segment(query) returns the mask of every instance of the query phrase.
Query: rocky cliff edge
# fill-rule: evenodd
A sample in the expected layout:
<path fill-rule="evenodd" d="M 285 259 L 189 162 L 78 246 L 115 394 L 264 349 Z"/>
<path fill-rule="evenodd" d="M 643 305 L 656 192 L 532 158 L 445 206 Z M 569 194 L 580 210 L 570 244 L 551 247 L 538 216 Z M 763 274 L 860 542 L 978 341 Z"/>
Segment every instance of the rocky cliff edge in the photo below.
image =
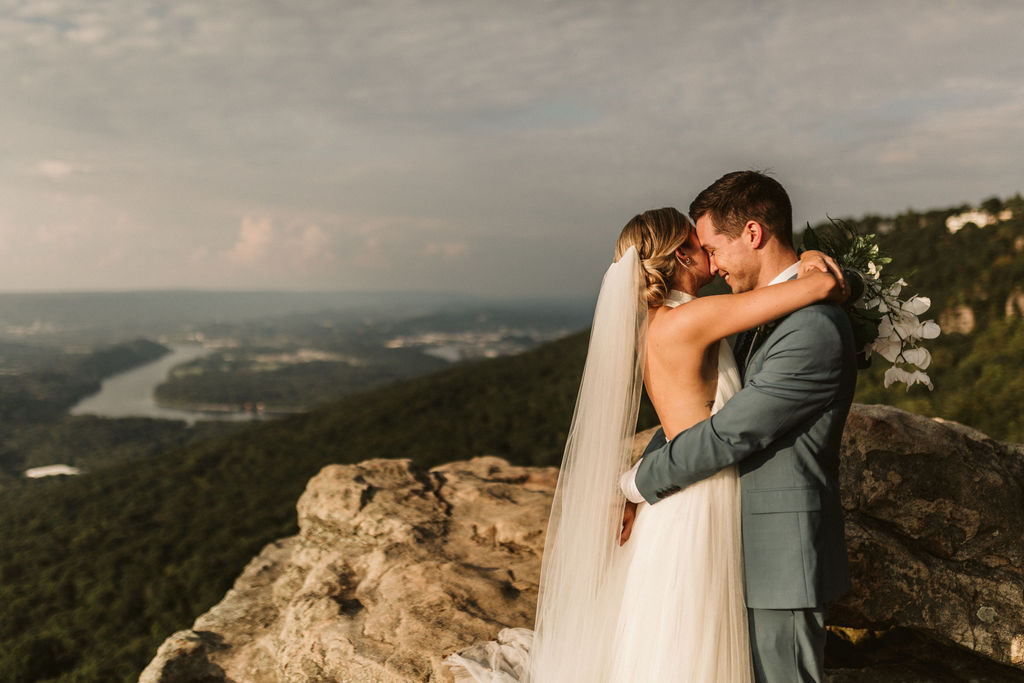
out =
<path fill-rule="evenodd" d="M 311 480 L 297 505 L 300 534 L 271 543 L 248 565 L 223 600 L 185 630 L 168 637 L 140 679 L 141 683 L 273 683 L 319 681 L 450 681 L 441 657 L 468 644 L 494 638 L 502 627 L 532 625 L 547 514 L 557 477 L 556 468 L 516 467 L 497 457 L 481 457 L 424 470 L 409 460 L 370 460 L 354 465 L 326 467 Z M 830 614 L 829 676 L 832 681 L 1024 680 L 1024 446 L 997 442 L 975 430 L 881 406 L 854 405 L 844 436 L 841 478 L 854 589 Z"/>

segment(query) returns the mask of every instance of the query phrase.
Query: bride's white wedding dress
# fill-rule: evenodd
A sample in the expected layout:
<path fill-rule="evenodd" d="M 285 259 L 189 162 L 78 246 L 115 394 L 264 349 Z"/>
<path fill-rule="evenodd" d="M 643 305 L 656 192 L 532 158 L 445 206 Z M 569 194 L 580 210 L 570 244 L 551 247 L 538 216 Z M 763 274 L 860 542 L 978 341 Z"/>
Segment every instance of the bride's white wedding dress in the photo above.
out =
<path fill-rule="evenodd" d="M 607 595 L 599 632 L 591 638 L 609 644 L 581 653 L 563 651 L 549 663 L 531 661 L 532 630 L 504 629 L 497 640 L 472 646 L 446 659 L 457 681 L 557 683 L 642 682 L 744 683 L 752 681 L 747 615 L 744 599 L 740 515 L 740 487 L 736 467 L 730 467 L 653 505 L 641 502 L 630 539 L 613 553 L 603 592 L 619 591 L 617 595 Z M 741 386 L 737 366 L 728 345 L 720 342 L 717 394 L 712 413 L 717 412 Z M 695 297 L 672 290 L 665 305 L 678 306 Z M 587 667 L 594 655 L 604 659 L 598 666 Z"/>

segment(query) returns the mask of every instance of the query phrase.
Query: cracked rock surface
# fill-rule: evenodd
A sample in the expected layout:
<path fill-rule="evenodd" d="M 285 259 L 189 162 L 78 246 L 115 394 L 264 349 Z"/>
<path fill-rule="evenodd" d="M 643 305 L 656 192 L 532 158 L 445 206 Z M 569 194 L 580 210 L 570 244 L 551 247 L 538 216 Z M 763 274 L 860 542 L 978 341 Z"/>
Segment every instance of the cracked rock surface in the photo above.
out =
<path fill-rule="evenodd" d="M 830 622 L 859 627 L 905 626 L 924 630 L 1001 663 L 1024 669 L 1024 445 L 998 442 L 967 426 L 924 417 L 885 406 L 856 405 L 849 416 L 844 436 L 840 480 L 846 519 L 846 531 L 854 588 L 831 612 Z"/>
<path fill-rule="evenodd" d="M 556 468 L 516 467 L 497 457 L 481 457 L 424 470 L 408 460 L 370 460 L 354 465 L 329 465 L 312 479 L 297 504 L 300 534 L 271 543 L 251 561 L 221 602 L 164 643 L 140 679 L 141 683 L 361 681 L 451 681 L 441 657 L 472 643 L 493 639 L 502 627 L 532 625 L 548 509 L 557 478 Z M 947 680 L 1024 681 L 1024 446 L 996 442 L 971 428 L 921 417 L 889 407 L 854 405 L 844 437 L 841 479 L 855 589 L 830 614 L 830 622 L 853 628 L 834 631 L 828 650 L 829 679 L 834 683 Z M 904 627 L 887 636 L 881 632 L 892 626 Z"/>
<path fill-rule="evenodd" d="M 297 504 L 300 534 L 268 545 L 247 567 L 221 602 L 196 620 L 192 629 L 171 636 L 140 678 L 141 683 L 200 680 L 190 672 L 203 671 L 210 681 L 262 682 L 451 680 L 441 664 L 442 657 L 468 643 L 491 638 L 503 625 L 532 625 L 548 509 L 557 478 L 557 468 L 518 468 L 497 457 L 481 457 L 424 471 L 408 460 L 375 459 L 358 464 L 327 466 L 311 480 Z"/>

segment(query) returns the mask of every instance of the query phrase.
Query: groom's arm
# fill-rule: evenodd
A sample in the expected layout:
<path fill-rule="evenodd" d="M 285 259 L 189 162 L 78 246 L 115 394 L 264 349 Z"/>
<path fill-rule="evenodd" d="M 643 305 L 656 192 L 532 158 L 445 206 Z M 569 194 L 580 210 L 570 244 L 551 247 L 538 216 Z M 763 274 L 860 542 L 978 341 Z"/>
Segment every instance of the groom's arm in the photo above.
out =
<path fill-rule="evenodd" d="M 843 343 L 835 322 L 820 304 L 799 310 L 785 319 L 769 343 L 762 369 L 713 416 L 676 435 L 669 443 L 647 453 L 637 469 L 635 480 L 636 489 L 651 504 L 763 449 L 809 417 L 823 410 L 838 394 L 842 367 Z"/>
<path fill-rule="evenodd" d="M 667 443 L 663 428 L 659 427 L 652 436 L 641 457 L 642 458 L 662 447 Z"/>
<path fill-rule="evenodd" d="M 622 474 L 620 478 L 620 487 L 627 500 L 631 503 L 637 504 L 643 501 L 643 496 L 636 487 L 635 479 L 637 470 L 647 455 L 663 447 L 667 442 L 664 432 L 663 427 L 658 427 L 639 459 L 635 462 L 631 469 Z M 628 537 L 628 533 L 624 534 Z"/>

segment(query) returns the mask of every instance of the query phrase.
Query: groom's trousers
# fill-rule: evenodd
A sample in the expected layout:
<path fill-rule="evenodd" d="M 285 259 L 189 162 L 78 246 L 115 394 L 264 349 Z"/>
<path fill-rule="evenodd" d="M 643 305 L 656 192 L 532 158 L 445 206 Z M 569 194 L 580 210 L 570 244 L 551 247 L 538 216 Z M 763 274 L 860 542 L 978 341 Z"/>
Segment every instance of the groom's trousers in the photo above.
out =
<path fill-rule="evenodd" d="M 756 683 L 821 683 L 824 679 L 825 611 L 821 609 L 776 610 L 772 609 L 748 609 L 748 615 L 753 664 Z"/>

